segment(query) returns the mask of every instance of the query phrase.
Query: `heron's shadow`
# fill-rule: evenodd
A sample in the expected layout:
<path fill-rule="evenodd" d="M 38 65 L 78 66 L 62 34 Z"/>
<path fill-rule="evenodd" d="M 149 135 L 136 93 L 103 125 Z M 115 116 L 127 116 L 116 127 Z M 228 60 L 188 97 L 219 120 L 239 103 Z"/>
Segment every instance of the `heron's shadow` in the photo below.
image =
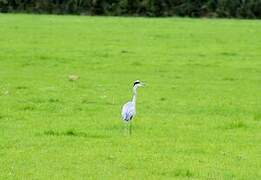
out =
<path fill-rule="evenodd" d="M 80 132 L 73 129 L 69 129 L 71 130 L 64 131 L 58 132 L 60 131 L 48 130 L 43 132 L 43 135 L 48 136 L 65 136 L 78 137 L 91 138 L 95 138 L 100 139 L 107 138 L 109 137 L 105 135 L 93 134 L 88 133 L 84 132 Z"/>

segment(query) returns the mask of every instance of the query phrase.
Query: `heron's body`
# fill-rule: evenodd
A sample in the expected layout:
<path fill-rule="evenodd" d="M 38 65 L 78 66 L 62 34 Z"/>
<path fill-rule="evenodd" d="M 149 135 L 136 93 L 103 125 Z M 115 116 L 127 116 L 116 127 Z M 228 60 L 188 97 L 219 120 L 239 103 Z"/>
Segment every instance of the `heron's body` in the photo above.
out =
<path fill-rule="evenodd" d="M 137 80 L 137 81 L 134 82 L 133 91 L 133 97 L 132 101 L 127 102 L 122 108 L 122 118 L 125 122 L 129 122 L 128 124 L 130 123 L 136 114 L 136 103 L 137 91 L 138 87 L 144 86 L 140 83 L 141 82 Z"/>
<path fill-rule="evenodd" d="M 123 106 L 122 111 L 122 116 L 123 120 L 127 121 L 131 121 L 133 117 L 134 117 L 136 113 L 136 110 L 135 103 L 131 101 L 129 102 L 128 102 Z"/>

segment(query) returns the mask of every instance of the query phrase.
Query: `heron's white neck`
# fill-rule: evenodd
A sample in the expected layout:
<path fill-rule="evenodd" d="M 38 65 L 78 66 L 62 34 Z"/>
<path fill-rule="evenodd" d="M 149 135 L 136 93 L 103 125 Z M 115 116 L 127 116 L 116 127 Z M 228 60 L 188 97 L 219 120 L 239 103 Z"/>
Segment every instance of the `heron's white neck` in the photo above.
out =
<path fill-rule="evenodd" d="M 134 86 L 133 89 L 133 97 L 132 101 L 135 105 L 136 103 L 137 91 L 137 87 Z"/>

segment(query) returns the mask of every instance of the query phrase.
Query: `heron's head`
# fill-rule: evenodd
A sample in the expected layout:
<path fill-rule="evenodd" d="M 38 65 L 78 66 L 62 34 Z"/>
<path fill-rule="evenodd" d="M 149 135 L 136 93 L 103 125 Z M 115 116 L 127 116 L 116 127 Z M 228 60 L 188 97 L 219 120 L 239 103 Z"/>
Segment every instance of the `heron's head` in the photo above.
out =
<path fill-rule="evenodd" d="M 133 88 L 137 89 L 139 87 L 143 87 L 144 85 L 144 83 L 143 83 L 138 80 L 136 80 L 133 85 Z"/>

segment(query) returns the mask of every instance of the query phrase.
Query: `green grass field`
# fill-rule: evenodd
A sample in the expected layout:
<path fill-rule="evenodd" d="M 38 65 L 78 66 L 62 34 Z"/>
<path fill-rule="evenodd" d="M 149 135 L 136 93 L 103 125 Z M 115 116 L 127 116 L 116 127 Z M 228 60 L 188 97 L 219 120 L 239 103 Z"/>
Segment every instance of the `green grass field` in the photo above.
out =
<path fill-rule="evenodd" d="M 0 179 L 173 179 L 261 179 L 261 21 L 172 18 L 132 18 L 32 15 L 0 15 Z M 121 116 L 121 106 L 132 98 L 132 82 L 137 79 L 146 82 L 146 88 L 139 89 L 137 109 L 138 113 L 133 122 L 133 135 L 125 136 Z M 67 80 L 71 73 L 81 78 L 74 81 Z"/>

